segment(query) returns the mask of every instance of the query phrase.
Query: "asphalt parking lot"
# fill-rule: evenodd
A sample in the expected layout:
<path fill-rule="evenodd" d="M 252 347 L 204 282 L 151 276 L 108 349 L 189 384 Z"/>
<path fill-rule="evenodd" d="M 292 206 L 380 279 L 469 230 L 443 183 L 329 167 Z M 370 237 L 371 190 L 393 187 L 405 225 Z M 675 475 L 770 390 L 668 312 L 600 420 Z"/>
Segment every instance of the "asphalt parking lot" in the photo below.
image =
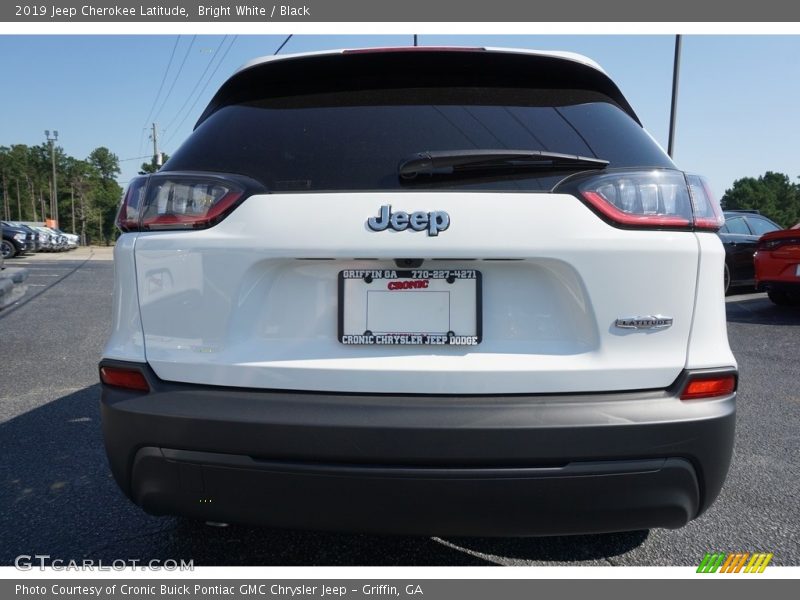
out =
<path fill-rule="evenodd" d="M 515 539 L 391 537 L 277 530 L 235 525 L 217 528 L 181 519 L 150 517 L 130 503 L 118 490 L 110 475 L 103 450 L 98 405 L 97 363 L 110 323 L 113 266 L 110 248 L 82 249 L 59 255 L 39 255 L 9 262 L 7 266 L 25 266 L 31 273 L 14 302 L 0 313 L 0 564 L 11 565 L 19 554 L 47 554 L 58 559 L 194 559 L 195 565 L 463 565 L 520 564 L 551 565 L 696 565 L 706 551 L 774 552 L 773 565 L 800 565 L 800 359 L 800 310 L 774 307 L 763 294 L 738 294 L 727 299 L 730 344 L 739 362 L 741 378 L 738 402 L 737 437 L 732 467 L 722 494 L 710 511 L 682 529 L 585 536 Z"/>

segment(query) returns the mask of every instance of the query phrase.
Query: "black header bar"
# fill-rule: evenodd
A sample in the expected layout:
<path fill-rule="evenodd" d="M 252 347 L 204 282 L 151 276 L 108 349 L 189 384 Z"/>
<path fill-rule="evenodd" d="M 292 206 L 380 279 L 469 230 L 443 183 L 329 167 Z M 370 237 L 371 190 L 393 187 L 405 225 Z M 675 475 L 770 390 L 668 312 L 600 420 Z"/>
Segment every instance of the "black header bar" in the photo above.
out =
<path fill-rule="evenodd" d="M 276 2 L 259 0 L 225 1 L 170 0 L 150 2 L 66 0 L 20 3 L 0 4 L 0 22 L 311 22 L 644 22 L 800 22 L 800 3 L 783 0 L 761 0 L 756 3 L 733 0 L 672 0 L 668 2 L 633 0 L 572 0 L 560 3 L 538 0 L 407 0 L 387 1 L 365 0 L 313 0 Z"/>

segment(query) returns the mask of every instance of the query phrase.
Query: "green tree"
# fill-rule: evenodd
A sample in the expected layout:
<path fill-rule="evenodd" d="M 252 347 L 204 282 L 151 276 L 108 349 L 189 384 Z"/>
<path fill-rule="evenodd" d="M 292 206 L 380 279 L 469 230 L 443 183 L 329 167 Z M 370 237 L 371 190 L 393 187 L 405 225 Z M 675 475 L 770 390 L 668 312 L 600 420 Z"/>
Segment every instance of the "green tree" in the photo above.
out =
<path fill-rule="evenodd" d="M 31 159 L 32 153 L 26 145 L 17 144 L 9 147 L 1 147 L 0 152 L 0 181 L 3 185 L 3 195 L 8 198 L 10 217 L 16 220 L 38 220 L 38 211 L 35 190 L 35 183 L 39 178 Z"/>
<path fill-rule="evenodd" d="M 66 154 L 61 147 L 55 146 L 54 150 L 56 170 L 59 222 L 62 227 L 69 228 L 73 220 L 73 198 L 74 206 L 75 228 L 85 240 L 97 243 L 110 242 L 117 235 L 114 219 L 122 191 L 115 178 L 120 174 L 119 159 L 106 147 L 97 148 L 84 160 L 77 159 Z M 22 221 L 42 221 L 53 216 L 50 212 L 52 188 L 52 159 L 49 143 L 34 146 L 19 145 L 0 146 L 0 216 Z"/>
<path fill-rule="evenodd" d="M 121 173 L 118 156 L 105 147 L 99 147 L 92 151 L 86 161 L 90 166 L 91 194 L 91 213 L 96 218 L 99 240 L 107 244 L 117 236 L 117 231 L 114 224 L 114 220 L 122 193 L 122 189 L 114 178 Z"/>
<path fill-rule="evenodd" d="M 736 180 L 731 188 L 727 190 L 721 199 L 722 207 L 727 210 L 736 209 L 758 210 L 762 214 L 784 227 L 789 227 L 800 222 L 800 186 L 792 182 L 787 175 L 769 171 L 757 178 L 749 177 Z"/>
<path fill-rule="evenodd" d="M 67 175 L 72 195 L 74 195 L 75 207 L 75 216 L 77 220 L 77 230 L 71 233 L 79 233 L 82 245 L 87 243 L 87 237 L 91 234 L 90 230 L 94 213 L 91 198 L 93 182 L 97 180 L 97 173 L 88 161 L 78 160 L 70 157 Z"/>

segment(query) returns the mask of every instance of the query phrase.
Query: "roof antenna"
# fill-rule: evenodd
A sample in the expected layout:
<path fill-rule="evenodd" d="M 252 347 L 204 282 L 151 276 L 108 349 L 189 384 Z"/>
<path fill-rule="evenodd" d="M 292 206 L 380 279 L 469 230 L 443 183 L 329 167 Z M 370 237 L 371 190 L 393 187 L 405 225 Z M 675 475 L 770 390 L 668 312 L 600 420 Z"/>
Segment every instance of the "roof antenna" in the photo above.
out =
<path fill-rule="evenodd" d="M 417 34 L 413 34 L 413 46 L 416 47 L 418 46 L 418 38 Z"/>

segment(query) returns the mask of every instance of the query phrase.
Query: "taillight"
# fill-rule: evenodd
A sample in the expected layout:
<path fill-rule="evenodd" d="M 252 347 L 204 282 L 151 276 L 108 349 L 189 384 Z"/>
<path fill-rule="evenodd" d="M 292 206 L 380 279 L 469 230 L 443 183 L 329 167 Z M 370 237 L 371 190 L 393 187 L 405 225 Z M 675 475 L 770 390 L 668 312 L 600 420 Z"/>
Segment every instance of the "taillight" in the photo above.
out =
<path fill-rule="evenodd" d="M 758 250 L 774 250 L 786 246 L 796 246 L 800 247 L 800 234 L 796 237 L 775 238 L 767 240 L 761 239 L 758 243 Z"/>
<path fill-rule="evenodd" d="M 695 229 L 715 231 L 719 230 L 726 222 L 718 201 L 711 191 L 708 181 L 703 177 L 697 175 L 687 174 L 686 180 L 689 187 L 692 200 Z"/>
<path fill-rule="evenodd" d="M 107 385 L 123 388 L 131 390 L 149 392 L 150 390 L 149 385 L 143 374 L 139 370 L 118 367 L 106 366 L 100 367 L 100 377 L 102 382 Z"/>
<path fill-rule="evenodd" d="M 227 216 L 246 196 L 246 185 L 232 178 L 214 175 L 183 173 L 162 172 L 133 180 L 123 199 L 117 218 L 117 225 L 123 232 L 132 231 L 195 229 L 204 229 L 215 225 Z"/>
<path fill-rule="evenodd" d="M 117 215 L 116 222 L 117 226 L 124 232 L 138 230 L 140 215 L 140 210 L 144 203 L 144 196 L 146 189 L 147 177 L 137 177 L 130 181 L 128 188 L 124 195 Z"/>
<path fill-rule="evenodd" d="M 695 175 L 687 175 L 678 171 L 662 169 L 644 170 L 610 170 L 598 175 L 582 175 L 567 180 L 557 187 L 570 189 L 610 224 L 623 228 L 690 229 L 703 229 L 716 230 L 724 224 L 724 218 L 718 204 L 709 191 L 705 180 Z"/>
<path fill-rule="evenodd" d="M 737 379 L 735 373 L 716 373 L 718 374 L 698 375 L 694 375 L 689 378 L 680 394 L 680 400 L 688 400 L 710 398 L 731 395 L 736 389 Z"/>

